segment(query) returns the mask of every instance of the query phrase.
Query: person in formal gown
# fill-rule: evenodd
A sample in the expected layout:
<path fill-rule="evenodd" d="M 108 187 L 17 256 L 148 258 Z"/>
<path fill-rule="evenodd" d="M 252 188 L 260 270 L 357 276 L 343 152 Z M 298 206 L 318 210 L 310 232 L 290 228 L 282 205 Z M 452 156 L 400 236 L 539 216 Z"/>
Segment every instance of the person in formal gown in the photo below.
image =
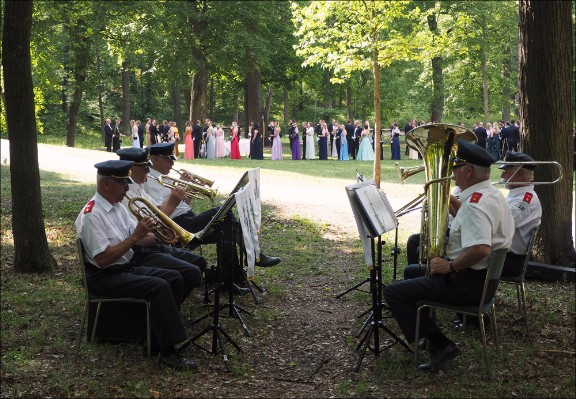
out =
<path fill-rule="evenodd" d="M 501 146 L 498 132 L 496 128 L 497 124 L 496 122 L 493 124 L 487 123 L 487 136 L 488 134 L 487 143 L 487 150 L 494 156 L 498 159 L 500 159 L 500 150 Z"/>
<path fill-rule="evenodd" d="M 322 120 L 321 127 L 321 131 L 319 136 L 318 136 L 319 158 L 321 160 L 327 160 L 328 158 L 328 143 L 329 131 L 327 126 L 325 122 L 323 121 Z"/>
<path fill-rule="evenodd" d="M 281 141 L 281 129 L 279 125 L 276 125 L 274 128 L 273 140 L 272 145 L 272 160 L 282 160 L 283 158 L 283 153 Z"/>
<path fill-rule="evenodd" d="M 215 157 L 218 158 L 222 158 L 226 156 L 226 151 L 224 137 L 224 132 L 220 125 L 216 125 L 215 130 Z"/>
<path fill-rule="evenodd" d="M 300 139 L 299 134 L 299 130 L 298 126 L 296 122 L 294 122 L 292 126 L 290 136 L 291 144 L 292 160 L 300 160 L 301 158 Z"/>
<path fill-rule="evenodd" d="M 114 153 L 115 152 L 121 147 L 121 141 L 122 141 L 121 137 L 121 133 L 120 126 L 121 122 L 120 118 L 115 120 L 115 125 L 113 129 L 112 145 L 112 149 Z"/>
<path fill-rule="evenodd" d="M 241 155 L 239 147 L 239 133 L 238 126 L 236 121 L 233 121 L 230 128 L 231 136 L 231 144 L 230 142 L 231 150 L 231 159 L 235 159 L 237 160 L 241 159 Z"/>
<path fill-rule="evenodd" d="M 191 159 L 191 160 L 195 158 L 194 153 L 194 139 L 192 135 L 192 132 L 191 121 L 187 121 L 186 123 L 186 127 L 184 140 L 185 144 L 185 159 Z"/>
<path fill-rule="evenodd" d="M 205 138 L 206 146 L 206 158 L 209 159 L 215 159 L 215 150 L 216 146 L 215 141 L 216 143 L 214 127 L 212 125 L 212 121 L 208 119 L 207 120 L 207 126 Z"/>
<path fill-rule="evenodd" d="M 308 122 L 305 133 L 306 146 L 305 155 L 305 159 L 311 160 L 315 159 L 315 144 L 314 129 L 311 122 Z"/>
<path fill-rule="evenodd" d="M 344 126 L 343 125 L 341 129 L 340 142 L 340 147 L 339 160 L 349 160 L 348 141 L 347 137 L 347 132 Z"/>
<path fill-rule="evenodd" d="M 361 133 L 361 138 L 360 142 L 357 156 L 357 160 L 366 161 L 373 161 L 375 156 L 374 149 L 373 151 L 371 140 L 371 134 L 368 122 L 364 122 L 364 127 Z"/>
<path fill-rule="evenodd" d="M 336 136 L 336 135 L 338 131 L 338 123 L 334 120 L 333 119 L 331 138 L 331 156 L 337 159 L 339 158 L 338 153 L 339 155 L 339 141 L 337 141 Z"/>
<path fill-rule="evenodd" d="M 263 147 L 262 132 L 260 126 L 258 122 L 254 122 L 253 124 L 251 140 L 252 146 L 251 159 L 263 160 Z"/>
<path fill-rule="evenodd" d="M 392 126 L 391 133 L 391 152 L 392 154 L 391 159 L 394 160 L 400 160 L 401 158 L 400 151 L 401 153 L 400 146 L 400 131 L 398 127 L 398 125 L 395 121 Z"/>
<path fill-rule="evenodd" d="M 140 145 L 138 133 L 138 127 L 135 121 L 136 120 L 130 120 L 131 132 L 131 143 L 132 147 L 139 148 L 140 148 Z"/>

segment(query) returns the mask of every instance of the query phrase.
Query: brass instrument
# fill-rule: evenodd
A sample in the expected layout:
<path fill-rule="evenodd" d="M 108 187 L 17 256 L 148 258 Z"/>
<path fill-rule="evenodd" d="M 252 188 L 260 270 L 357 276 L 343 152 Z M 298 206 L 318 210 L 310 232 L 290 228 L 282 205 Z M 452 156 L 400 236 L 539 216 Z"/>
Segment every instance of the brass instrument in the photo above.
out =
<path fill-rule="evenodd" d="M 495 184 L 505 184 L 516 175 L 522 166 L 527 165 L 551 165 L 555 166 L 558 170 L 558 176 L 556 179 L 548 181 L 517 182 L 513 182 L 513 184 L 520 184 L 541 185 L 545 185 L 558 183 L 563 177 L 563 171 L 562 167 L 558 162 L 554 161 L 542 161 L 520 162 L 513 162 L 499 161 L 493 164 L 497 166 L 502 165 L 511 165 L 518 166 L 518 169 L 512 174 L 508 180 L 503 179 Z"/>
<path fill-rule="evenodd" d="M 426 174 L 426 183 L 424 189 L 425 202 L 422 208 L 420 259 L 429 264 L 429 260 L 435 257 L 443 256 L 445 251 L 445 239 L 448 222 L 448 216 L 452 170 L 451 158 L 456 155 L 458 139 L 462 139 L 472 142 L 476 142 L 476 137 L 473 132 L 459 126 L 444 124 L 430 124 L 413 129 L 406 135 L 406 142 L 409 147 L 421 153 L 424 161 L 424 170 Z M 416 168 L 410 168 L 410 172 L 405 173 L 406 177 L 418 172 Z"/>
<path fill-rule="evenodd" d="M 155 223 L 154 228 L 153 226 L 155 236 L 164 243 L 170 245 L 174 244 L 180 240 L 183 246 L 185 246 L 195 237 L 194 234 L 187 231 L 174 222 L 169 216 L 164 213 L 153 204 L 145 198 L 141 197 L 130 197 L 126 195 L 129 200 L 127 207 L 134 216 L 140 221 L 143 217 L 149 217 L 153 219 Z"/>
<path fill-rule="evenodd" d="M 157 178 L 148 173 L 148 177 L 158 181 L 162 185 L 171 189 L 182 188 L 186 193 L 186 197 L 188 201 L 195 198 L 198 199 L 209 198 L 213 202 L 216 195 L 216 190 L 196 184 L 195 183 L 173 178 L 173 177 L 166 175 L 161 175 Z"/>
<path fill-rule="evenodd" d="M 174 171 L 175 172 L 180 176 L 182 176 L 182 174 L 186 173 L 191 176 L 191 182 L 197 185 L 201 186 L 212 187 L 214 183 L 214 181 L 208 179 L 193 173 L 185 170 L 186 169 L 181 169 L 177 170 L 173 168 L 170 169 Z"/>
<path fill-rule="evenodd" d="M 396 161 L 396 170 L 400 181 L 402 185 L 404 184 L 404 180 L 413 175 L 421 172 L 425 170 L 425 166 L 405 167 L 400 167 L 398 163 Z"/>

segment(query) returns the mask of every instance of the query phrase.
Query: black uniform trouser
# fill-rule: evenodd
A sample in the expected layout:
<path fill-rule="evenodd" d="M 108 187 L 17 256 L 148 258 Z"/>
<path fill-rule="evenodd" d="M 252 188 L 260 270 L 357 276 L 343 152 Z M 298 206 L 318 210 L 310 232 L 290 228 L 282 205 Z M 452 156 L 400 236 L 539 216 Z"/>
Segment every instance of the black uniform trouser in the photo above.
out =
<path fill-rule="evenodd" d="M 134 247 L 135 254 L 132 260 L 136 263 L 145 266 L 167 269 L 176 271 L 181 274 L 183 281 L 182 303 L 188 297 L 194 288 L 201 286 L 201 270 L 206 270 L 207 262 L 204 258 L 189 251 L 166 245 L 157 244 L 149 247 Z"/>
<path fill-rule="evenodd" d="M 122 297 L 129 297 L 149 300 L 151 309 L 151 325 L 157 345 L 161 349 L 170 348 L 186 339 L 186 333 L 178 309 L 182 299 L 182 276 L 176 271 L 138 265 L 134 262 L 121 265 L 115 265 L 102 269 L 90 264 L 86 265 L 87 282 L 89 291 L 93 294 L 101 296 Z"/>
<path fill-rule="evenodd" d="M 417 308 L 416 303 L 421 300 L 430 300 L 457 305 L 477 305 L 481 297 L 486 274 L 486 270 L 476 271 L 472 269 L 466 269 L 457 273 L 453 273 L 421 277 L 412 279 L 393 282 L 384 288 L 383 294 L 387 304 L 409 344 L 414 343 L 415 335 Z M 426 337 L 432 333 L 440 331 L 428 312 L 422 312 L 421 317 L 419 336 Z"/>

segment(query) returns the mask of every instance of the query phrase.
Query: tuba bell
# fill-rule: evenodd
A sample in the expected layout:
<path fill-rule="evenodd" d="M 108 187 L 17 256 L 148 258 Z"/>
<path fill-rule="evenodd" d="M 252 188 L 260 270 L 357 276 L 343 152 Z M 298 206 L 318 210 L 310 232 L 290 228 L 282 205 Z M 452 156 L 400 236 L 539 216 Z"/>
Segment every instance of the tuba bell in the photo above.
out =
<path fill-rule="evenodd" d="M 450 159 L 456 155 L 458 139 L 463 139 L 474 143 L 477 139 L 474 133 L 460 126 L 444 124 L 429 124 L 411 130 L 406 137 L 406 144 L 411 148 L 421 153 L 424 163 L 424 169 L 426 176 L 425 193 L 425 202 L 422 208 L 420 259 L 428 264 L 430 259 L 444 255 L 448 222 L 448 217 L 451 181 L 452 177 L 452 163 Z"/>
<path fill-rule="evenodd" d="M 168 245 L 176 244 L 180 239 L 182 246 L 186 246 L 195 236 L 194 234 L 187 231 L 174 222 L 169 216 L 164 213 L 144 197 L 130 197 L 126 195 L 129 201 L 127 206 L 131 213 L 140 221 L 143 217 L 149 217 L 153 219 L 155 223 L 154 228 L 153 226 L 154 233 L 159 240 Z"/>

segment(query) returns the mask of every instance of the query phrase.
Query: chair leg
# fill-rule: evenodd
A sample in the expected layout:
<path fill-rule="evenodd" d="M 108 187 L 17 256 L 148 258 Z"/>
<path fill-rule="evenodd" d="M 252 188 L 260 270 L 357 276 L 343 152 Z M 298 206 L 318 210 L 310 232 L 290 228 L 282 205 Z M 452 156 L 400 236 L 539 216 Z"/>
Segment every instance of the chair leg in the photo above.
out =
<path fill-rule="evenodd" d="M 518 312 L 521 313 L 522 311 L 522 307 L 521 290 L 520 285 L 517 283 L 515 283 L 517 298 Z"/>
<path fill-rule="evenodd" d="M 414 362 L 417 366 L 418 364 L 418 349 L 419 337 L 420 319 L 421 311 L 423 308 L 423 306 L 422 306 L 417 309 L 416 325 L 415 331 L 414 350 Z"/>
<path fill-rule="evenodd" d="M 145 306 L 146 305 L 147 331 L 147 357 L 150 358 L 151 356 L 151 330 L 150 309 L 150 303 L 146 302 Z"/>
<path fill-rule="evenodd" d="M 88 311 L 89 305 L 88 301 L 87 303 L 86 301 L 84 312 L 81 323 L 80 328 L 77 339 L 75 354 L 74 361 L 77 362 L 78 357 L 84 329 Z"/>
<path fill-rule="evenodd" d="M 527 335 L 529 333 L 528 328 L 527 311 L 526 306 L 525 289 L 524 282 L 521 282 L 519 286 L 520 290 L 520 294 L 521 300 L 522 309 L 521 310 L 523 314 L 526 332 Z"/>
<path fill-rule="evenodd" d="M 93 328 L 91 334 L 91 343 L 94 343 L 96 331 L 97 331 L 97 326 L 99 318 L 101 307 L 101 302 L 98 302 L 97 308 L 94 320 Z"/>
<path fill-rule="evenodd" d="M 483 316 L 482 314 L 479 314 L 479 321 L 481 332 L 483 346 L 486 366 L 489 378 L 491 379 L 492 378 L 492 374 L 488 356 L 487 340 L 486 339 L 485 327 L 484 323 Z"/>
<path fill-rule="evenodd" d="M 491 314 L 492 330 L 495 342 L 496 350 L 498 356 L 500 355 L 499 338 L 498 339 L 497 322 L 496 317 L 495 306 L 493 305 L 491 310 Z"/>

